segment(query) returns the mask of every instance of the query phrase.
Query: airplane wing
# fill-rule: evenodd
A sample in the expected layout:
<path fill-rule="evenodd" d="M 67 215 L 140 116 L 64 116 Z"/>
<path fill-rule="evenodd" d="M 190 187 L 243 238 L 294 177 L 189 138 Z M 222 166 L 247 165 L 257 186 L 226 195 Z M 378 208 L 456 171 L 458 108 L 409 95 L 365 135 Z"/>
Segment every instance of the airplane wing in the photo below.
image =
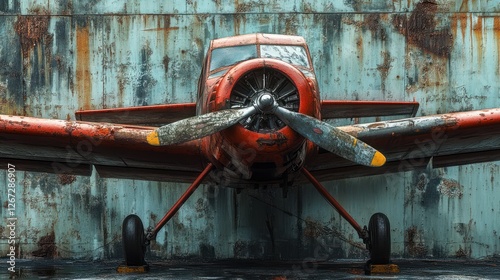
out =
<path fill-rule="evenodd" d="M 14 164 L 18 170 L 42 171 L 63 174 L 89 175 L 93 164 L 101 177 L 129 178 L 151 180 L 156 180 L 155 176 L 159 176 L 164 180 L 186 182 L 191 182 L 202 171 L 204 158 L 201 153 L 199 140 L 192 141 L 181 144 L 162 147 L 153 147 L 146 142 L 146 137 L 155 127 L 151 127 L 58 120 L 45 119 L 28 117 L 0 115 L 0 162 Z"/>
<path fill-rule="evenodd" d="M 340 118 L 349 118 L 370 117 L 385 116 L 404 115 L 410 117 L 414 117 L 419 107 L 419 103 L 414 101 L 410 102 L 384 101 L 361 101 L 339 100 L 323 100 L 321 103 L 321 114 L 323 119 Z"/>
<path fill-rule="evenodd" d="M 52 120 L 27 117 L 0 115 L 0 164 L 15 164 L 17 169 L 65 174 L 90 175 L 92 164 L 102 177 L 126 178 L 136 179 L 190 182 L 203 170 L 204 159 L 200 149 L 201 143 L 199 139 L 180 144 L 158 147 L 151 146 L 146 141 L 147 135 L 155 128 L 146 126 L 124 125 L 78 121 Z M 314 155 L 307 159 L 306 166 L 311 173 L 321 180 L 327 180 L 404 171 L 425 167 L 432 157 L 434 167 L 438 167 L 496 160 L 500 160 L 500 108 L 463 112 L 338 127 L 382 152 L 387 158 L 387 163 L 382 167 L 375 168 L 359 166 L 321 149 Z"/>
<path fill-rule="evenodd" d="M 147 125 L 158 126 L 170 123 L 191 117 L 196 115 L 196 103 L 181 103 L 179 104 L 168 104 L 119 108 L 77 111 L 75 114 L 77 120 L 93 122 L 102 122 L 137 125 Z"/>
<path fill-rule="evenodd" d="M 441 167 L 481 162 L 500 160 L 500 108 L 409 118 L 399 120 L 370 123 L 338 127 L 382 152 L 387 158 L 386 165 L 378 168 L 359 166 L 321 149 L 307 160 L 306 166 L 311 173 L 321 180 L 327 180 L 372 175 L 411 170 L 427 166 L 431 158 L 433 167 Z"/>

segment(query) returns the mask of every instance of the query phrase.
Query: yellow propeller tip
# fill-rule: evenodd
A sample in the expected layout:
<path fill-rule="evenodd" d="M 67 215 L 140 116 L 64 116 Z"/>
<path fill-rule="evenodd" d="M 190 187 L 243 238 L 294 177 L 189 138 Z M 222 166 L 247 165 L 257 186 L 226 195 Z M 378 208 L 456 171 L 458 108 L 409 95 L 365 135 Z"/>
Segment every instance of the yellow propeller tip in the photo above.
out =
<path fill-rule="evenodd" d="M 155 130 L 148 134 L 147 138 L 147 142 L 151 145 L 156 146 L 160 146 L 160 142 L 157 131 Z"/>
<path fill-rule="evenodd" d="M 379 167 L 384 165 L 386 161 L 386 157 L 381 153 L 377 151 L 376 151 L 373 157 L 371 162 L 371 166 L 375 167 Z"/>

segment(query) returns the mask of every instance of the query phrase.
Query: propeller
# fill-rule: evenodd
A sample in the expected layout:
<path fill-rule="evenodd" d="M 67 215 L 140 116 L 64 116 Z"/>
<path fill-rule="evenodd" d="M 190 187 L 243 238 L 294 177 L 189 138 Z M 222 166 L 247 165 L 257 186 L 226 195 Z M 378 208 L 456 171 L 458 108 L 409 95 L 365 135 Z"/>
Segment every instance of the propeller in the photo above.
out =
<path fill-rule="evenodd" d="M 230 127 L 255 113 L 257 109 L 254 107 L 247 107 L 240 109 L 230 109 L 217 111 L 185 119 L 163 126 L 155 130 L 148 135 L 147 138 L 148 143 L 155 146 L 161 146 L 177 144 L 196 139 L 199 139 L 223 130 Z"/>
<path fill-rule="evenodd" d="M 317 145 L 330 152 L 359 164 L 367 166 L 378 167 L 384 165 L 386 160 L 385 156 L 374 148 L 345 132 L 327 123 L 306 115 L 288 110 L 277 106 L 274 112 L 276 116 L 289 126 L 295 131 L 311 141 Z"/>
<path fill-rule="evenodd" d="M 161 127 L 150 133 L 147 138 L 148 143 L 155 146 L 177 144 L 204 137 L 210 135 L 228 128 L 258 112 L 269 114 L 273 114 L 295 131 L 301 135 L 324 149 L 361 165 L 377 167 L 384 165 L 386 160 L 385 156 L 372 147 L 347 133 L 327 123 L 312 117 L 280 107 L 271 93 L 264 92 L 257 98 L 252 106 L 240 109 L 227 109 L 193 117 L 175 122 Z"/>

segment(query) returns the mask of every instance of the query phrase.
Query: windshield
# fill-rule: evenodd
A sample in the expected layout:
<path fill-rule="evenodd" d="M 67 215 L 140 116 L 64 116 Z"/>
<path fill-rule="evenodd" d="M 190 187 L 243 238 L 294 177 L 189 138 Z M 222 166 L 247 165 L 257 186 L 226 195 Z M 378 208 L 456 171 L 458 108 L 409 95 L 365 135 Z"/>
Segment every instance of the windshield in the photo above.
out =
<path fill-rule="evenodd" d="M 256 45 L 244 45 L 242 46 L 238 46 L 219 48 L 213 50 L 212 53 L 210 65 L 210 71 L 223 67 L 232 65 L 245 60 L 256 58 L 257 56 Z"/>
<path fill-rule="evenodd" d="M 256 45 L 244 45 L 240 46 L 237 46 L 218 48 L 212 50 L 210 65 L 210 72 L 220 68 L 222 68 L 236 64 L 240 62 L 258 57 Z M 308 58 L 307 53 L 304 47 L 300 46 L 276 45 L 260 45 L 260 57 L 265 58 L 271 58 L 278 59 L 290 64 L 307 68 L 310 68 L 310 64 Z"/>
<path fill-rule="evenodd" d="M 266 58 L 274 58 L 279 59 L 290 64 L 310 68 L 310 67 L 306 51 L 303 47 L 299 46 L 272 45 L 261 45 L 260 48 L 261 57 Z"/>

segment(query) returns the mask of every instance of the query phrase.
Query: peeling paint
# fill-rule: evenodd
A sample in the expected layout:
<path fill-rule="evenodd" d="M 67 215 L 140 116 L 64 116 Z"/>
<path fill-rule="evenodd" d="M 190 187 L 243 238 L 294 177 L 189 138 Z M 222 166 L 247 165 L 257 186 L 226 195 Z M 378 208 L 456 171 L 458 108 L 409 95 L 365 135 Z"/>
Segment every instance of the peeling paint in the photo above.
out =
<path fill-rule="evenodd" d="M 63 185 L 67 185 L 72 183 L 76 181 L 76 176 L 72 175 L 65 174 L 61 174 L 59 175 L 58 176 L 58 180 L 59 184 Z"/>
<path fill-rule="evenodd" d="M 442 178 L 438 186 L 437 185 L 437 190 L 443 195 L 445 195 L 451 198 L 456 198 L 454 197 L 461 199 L 463 195 L 463 189 L 464 187 L 457 181 L 444 178 Z"/>
<path fill-rule="evenodd" d="M 427 253 L 428 253 L 427 249 L 425 245 L 422 241 L 422 233 L 416 228 L 418 227 L 409 227 L 405 232 L 405 248 L 410 257 L 426 257 Z"/>
<path fill-rule="evenodd" d="M 37 243 L 37 244 L 39 248 L 36 250 L 32 252 L 32 255 L 36 257 L 40 257 L 48 259 L 52 259 L 56 257 L 57 257 L 57 247 L 55 241 L 55 234 L 53 231 L 47 235 L 41 237 Z"/>
<path fill-rule="evenodd" d="M 50 18 L 50 12 L 46 10 L 38 8 L 32 11 L 37 16 L 18 16 L 16 24 L 15 29 L 20 38 L 20 44 L 21 42 L 23 56 L 26 60 L 29 58 L 30 54 L 37 45 L 42 44 L 50 45 L 52 41 L 52 36 L 48 33 L 48 29 Z M 50 50 L 49 52 L 46 54 L 50 54 Z M 46 49 L 51 50 L 47 47 Z"/>
<path fill-rule="evenodd" d="M 90 58 L 91 54 L 90 45 L 90 37 L 89 28 L 86 24 L 85 26 L 78 26 L 76 30 L 76 70 L 75 89 L 78 96 L 78 103 L 80 109 L 91 109 L 91 95 L 92 87 L 90 65 L 91 61 Z"/>
<path fill-rule="evenodd" d="M 453 36 L 448 27 L 437 27 L 436 16 L 437 8 L 438 4 L 431 1 L 425 1 L 418 3 L 418 4 L 408 19 L 405 15 L 399 15 L 393 18 L 393 24 L 407 39 L 409 43 L 417 46 L 430 53 L 446 57 L 450 54 L 453 44 Z"/>

